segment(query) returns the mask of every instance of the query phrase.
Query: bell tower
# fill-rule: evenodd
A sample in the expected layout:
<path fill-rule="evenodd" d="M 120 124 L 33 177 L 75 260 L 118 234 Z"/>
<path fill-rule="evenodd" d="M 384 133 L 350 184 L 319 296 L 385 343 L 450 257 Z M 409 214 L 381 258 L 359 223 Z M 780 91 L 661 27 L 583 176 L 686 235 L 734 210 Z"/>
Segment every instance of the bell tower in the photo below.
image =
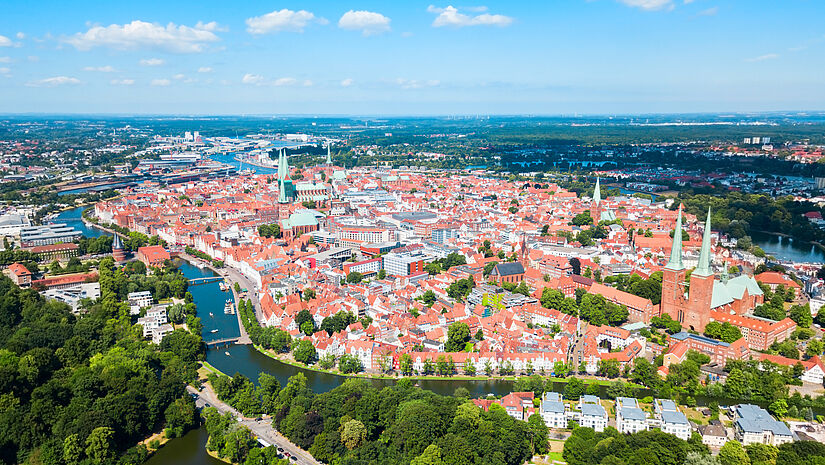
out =
<path fill-rule="evenodd" d="M 685 268 L 682 258 L 682 210 L 680 205 L 677 218 L 669 261 L 663 269 L 662 294 L 660 309 L 662 315 L 667 314 L 674 320 L 681 323 L 684 319 L 684 313 L 686 308 L 685 289 Z"/>

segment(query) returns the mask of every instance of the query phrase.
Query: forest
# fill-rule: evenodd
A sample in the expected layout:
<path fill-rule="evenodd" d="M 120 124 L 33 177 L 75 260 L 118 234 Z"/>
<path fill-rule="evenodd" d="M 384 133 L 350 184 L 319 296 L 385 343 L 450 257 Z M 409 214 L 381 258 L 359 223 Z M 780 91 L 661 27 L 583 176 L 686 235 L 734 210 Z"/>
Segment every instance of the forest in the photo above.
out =
<path fill-rule="evenodd" d="M 378 390 L 366 380 L 349 379 L 333 390 L 323 393 L 314 393 L 308 388 L 305 376 L 300 373 L 290 378 L 286 386 L 281 387 L 275 378 L 264 373 L 260 375 L 258 388 L 248 379 L 237 373 L 233 378 L 212 375 L 209 379 L 219 397 L 247 414 L 269 414 L 273 416 L 273 426 L 292 441 L 325 463 L 356 464 L 370 463 L 417 464 L 479 464 L 512 465 L 522 464 L 536 453 L 547 453 L 547 428 L 537 414 L 528 422 L 515 420 L 500 406 L 491 407 L 489 412 L 476 407 L 466 396 L 443 396 L 414 387 L 411 380 L 402 380 L 393 386 Z"/>
<path fill-rule="evenodd" d="M 171 438 L 180 435 L 197 423 L 193 400 L 184 391 L 185 383 L 195 380 L 199 360 L 205 356 L 201 336 L 179 329 L 168 335 L 159 347 L 144 341 L 139 327 L 133 326 L 128 307 L 119 298 L 118 280 L 110 258 L 101 262 L 100 279 L 103 296 L 83 315 L 76 318 L 65 304 L 46 300 L 32 289 L 20 289 L 4 276 L 0 278 L 0 422 L 0 463 L 87 464 L 140 464 L 149 452 L 137 442 L 166 427 Z"/>

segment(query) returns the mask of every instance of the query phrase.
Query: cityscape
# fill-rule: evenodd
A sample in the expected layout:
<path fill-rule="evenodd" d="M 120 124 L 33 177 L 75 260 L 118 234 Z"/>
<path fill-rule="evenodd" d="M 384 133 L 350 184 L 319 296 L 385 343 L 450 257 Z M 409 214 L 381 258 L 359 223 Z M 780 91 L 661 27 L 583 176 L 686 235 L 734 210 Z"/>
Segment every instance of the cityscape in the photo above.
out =
<path fill-rule="evenodd" d="M 825 114 L 820 73 L 823 41 L 790 26 L 793 17 L 816 18 L 823 7 L 795 1 L 783 8 L 758 1 L 777 24 L 746 44 L 730 37 L 757 31 L 740 17 L 751 5 L 669 0 L 605 0 L 531 9 L 526 1 L 478 6 L 376 4 L 351 8 L 323 1 L 302 5 L 173 5 L 79 5 L 35 12 L 30 5 L 11 5 L 0 32 L 0 464 L 117 465 L 264 464 L 541 464 L 782 465 L 825 462 Z M 667 47 L 683 51 L 690 33 L 702 35 L 684 58 L 700 63 L 691 82 L 663 70 Z M 536 43 L 589 23 L 601 31 L 557 51 Z M 803 81 L 775 71 L 805 62 L 812 74 Z M 556 73 L 529 58 L 538 52 L 564 63 Z M 616 74 L 583 77 L 594 65 L 586 53 Z M 615 61 L 633 56 L 645 57 L 623 75 Z M 710 65 L 746 52 L 711 78 Z M 640 28 L 638 34 L 614 28 L 616 20 Z M 614 45 L 604 42 L 604 31 L 616 33 Z"/>

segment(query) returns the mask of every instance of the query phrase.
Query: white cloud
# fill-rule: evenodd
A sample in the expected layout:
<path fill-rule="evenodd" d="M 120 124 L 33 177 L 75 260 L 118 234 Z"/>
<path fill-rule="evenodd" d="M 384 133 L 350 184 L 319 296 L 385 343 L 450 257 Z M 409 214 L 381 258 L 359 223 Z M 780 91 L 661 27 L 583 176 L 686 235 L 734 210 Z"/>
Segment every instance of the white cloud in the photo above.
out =
<path fill-rule="evenodd" d="M 412 80 L 399 78 L 394 82 L 398 85 L 403 89 L 419 89 L 427 87 L 435 87 L 439 85 L 441 81 L 435 80 Z"/>
<path fill-rule="evenodd" d="M 153 86 L 157 86 L 161 87 L 168 86 L 172 83 L 169 79 L 155 79 L 151 81 L 151 85 Z"/>
<path fill-rule="evenodd" d="M 285 77 L 283 78 L 279 78 L 273 81 L 272 80 L 272 85 L 277 86 L 291 86 L 297 84 L 297 80 L 294 78 Z"/>
<path fill-rule="evenodd" d="M 10 73 L 10 68 L 6 67 L 0 67 L 0 74 L 5 75 L 11 74 Z"/>
<path fill-rule="evenodd" d="M 124 25 L 113 24 L 108 26 L 95 26 L 90 28 L 85 32 L 76 34 L 64 40 L 79 50 L 89 50 L 95 47 L 105 47 L 118 50 L 128 50 L 149 49 L 175 53 L 195 53 L 204 51 L 206 44 L 220 40 L 214 32 L 219 29 L 217 23 L 198 23 L 193 27 L 171 23 L 165 26 L 159 24 L 136 20 Z"/>
<path fill-rule="evenodd" d="M 699 16 L 713 16 L 717 14 L 718 12 L 718 7 L 715 6 L 701 11 L 696 15 Z"/>
<path fill-rule="evenodd" d="M 26 35 L 22 32 L 17 32 L 16 34 L 16 38 L 20 40 L 21 40 L 25 39 Z"/>
<path fill-rule="evenodd" d="M 651 11 L 660 10 L 666 8 L 673 8 L 672 0 L 618 0 L 622 3 L 628 6 L 632 7 L 636 7 L 644 10 Z"/>
<path fill-rule="evenodd" d="M 350 10 L 342 15 L 338 22 L 339 28 L 350 30 L 360 30 L 364 36 L 369 36 L 386 32 L 391 30 L 390 25 L 391 19 L 379 13 L 361 10 L 361 11 Z"/>
<path fill-rule="evenodd" d="M 261 34 L 274 33 L 284 31 L 299 32 L 303 32 L 304 28 L 313 23 L 325 25 L 329 23 L 325 18 L 317 17 L 311 12 L 304 10 L 295 11 L 287 9 L 276 10 L 261 16 L 246 19 L 247 31 L 252 34 Z"/>
<path fill-rule="evenodd" d="M 196 71 L 199 73 L 210 73 L 214 70 L 210 67 L 201 67 Z"/>
<path fill-rule="evenodd" d="M 130 86 L 134 84 L 136 80 L 132 79 L 112 79 L 110 82 L 111 85 L 117 85 Z"/>
<path fill-rule="evenodd" d="M 89 66 L 83 68 L 84 71 L 99 72 L 107 73 L 116 72 L 116 70 L 111 66 L 109 65 L 105 65 L 107 66 L 93 67 Z"/>
<path fill-rule="evenodd" d="M 747 62 L 758 62 L 775 59 L 779 58 L 779 55 L 774 53 L 769 53 L 771 54 L 767 54 L 759 56 L 746 59 L 744 60 Z"/>
<path fill-rule="evenodd" d="M 4 57 L 0 57 L 0 63 L 9 63 L 11 62 L 11 58 L 6 56 L 2 56 Z"/>
<path fill-rule="evenodd" d="M 27 60 L 30 62 L 37 62 L 41 59 L 39 57 L 34 55 L 31 55 L 27 57 Z"/>
<path fill-rule="evenodd" d="M 0 35 L 0 47 L 9 47 L 13 45 L 13 42 L 7 37 Z"/>
<path fill-rule="evenodd" d="M 475 16 L 460 13 L 458 9 L 450 5 L 444 8 L 440 8 L 430 5 L 427 11 L 438 15 L 432 23 L 432 27 L 443 27 L 447 26 L 454 27 L 477 26 L 490 26 L 505 27 L 510 25 L 513 21 L 512 17 L 496 14 L 483 13 Z"/>
<path fill-rule="evenodd" d="M 73 77 L 61 76 L 57 76 L 55 77 L 47 78 L 26 83 L 26 86 L 33 87 L 55 87 L 65 85 L 76 85 L 82 82 L 78 79 Z"/>
<path fill-rule="evenodd" d="M 260 84 L 264 82 L 264 80 L 263 76 L 248 73 L 243 76 L 242 81 L 243 84 L 247 84 L 262 85 Z"/>
<path fill-rule="evenodd" d="M 184 74 L 180 73 L 179 74 L 175 74 L 173 77 L 173 79 L 178 80 L 182 80 L 186 78 L 186 77 Z"/>
<path fill-rule="evenodd" d="M 139 61 L 140 65 L 145 66 L 160 66 L 164 64 L 166 62 L 162 59 L 156 58 L 151 58 L 147 59 L 143 59 Z"/>
<path fill-rule="evenodd" d="M 340 84 L 343 87 L 349 87 L 353 85 L 354 84 L 354 80 L 352 78 L 348 78 L 341 81 Z"/>

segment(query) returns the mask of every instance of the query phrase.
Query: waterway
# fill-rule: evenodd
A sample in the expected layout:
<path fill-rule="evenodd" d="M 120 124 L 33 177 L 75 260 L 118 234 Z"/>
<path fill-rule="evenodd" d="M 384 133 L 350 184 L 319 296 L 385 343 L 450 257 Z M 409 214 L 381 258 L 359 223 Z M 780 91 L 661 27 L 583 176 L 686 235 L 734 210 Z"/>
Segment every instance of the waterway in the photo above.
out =
<path fill-rule="evenodd" d="M 758 232 L 752 232 L 751 236 L 753 244 L 759 246 L 769 255 L 776 257 L 777 259 L 798 262 L 825 263 L 825 252 L 812 244 L 794 240 L 793 238 Z"/>
<path fill-rule="evenodd" d="M 91 207 L 88 206 L 82 206 L 61 212 L 51 221 L 54 223 L 64 223 L 80 231 L 85 237 L 98 237 L 104 235 L 112 235 L 109 233 L 97 228 L 85 226 L 87 225 L 82 222 L 82 212 L 86 209 Z"/>
<path fill-rule="evenodd" d="M 190 431 L 181 438 L 174 439 L 168 443 L 154 454 L 145 464 L 148 465 L 226 465 L 225 463 L 208 455 L 206 451 L 206 446 L 208 438 L 208 434 L 205 427 L 201 426 L 200 428 Z"/>
<path fill-rule="evenodd" d="M 268 168 L 252 165 L 248 163 L 242 163 L 235 159 L 236 154 L 231 154 L 221 155 L 215 154 L 217 155 L 210 155 L 209 158 L 216 161 L 234 166 L 240 171 L 242 169 L 250 169 L 254 170 L 256 174 L 277 174 L 277 168 Z"/>

